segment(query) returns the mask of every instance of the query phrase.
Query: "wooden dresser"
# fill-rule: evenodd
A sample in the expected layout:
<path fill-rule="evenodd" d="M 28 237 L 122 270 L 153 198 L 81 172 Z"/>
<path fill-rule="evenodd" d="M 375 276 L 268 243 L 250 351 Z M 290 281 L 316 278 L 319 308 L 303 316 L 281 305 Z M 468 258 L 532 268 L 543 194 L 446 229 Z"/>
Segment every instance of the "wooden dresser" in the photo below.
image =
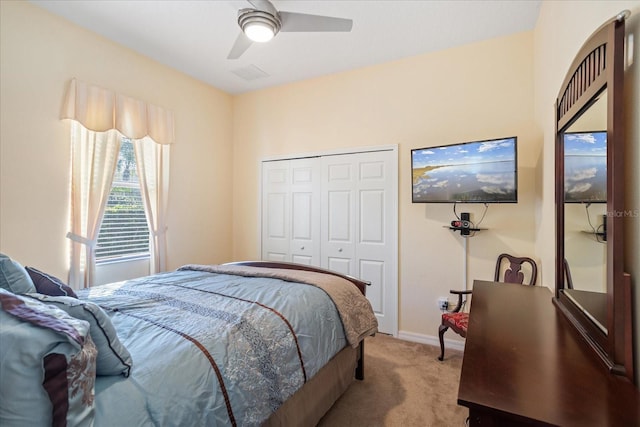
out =
<path fill-rule="evenodd" d="M 640 391 L 625 378 L 610 374 L 572 326 L 552 304 L 552 294 L 546 287 L 517 285 L 482 281 L 475 281 L 457 403 L 470 409 L 470 426 L 494 426 L 547 425 L 587 427 L 625 427 L 640 426 Z"/>

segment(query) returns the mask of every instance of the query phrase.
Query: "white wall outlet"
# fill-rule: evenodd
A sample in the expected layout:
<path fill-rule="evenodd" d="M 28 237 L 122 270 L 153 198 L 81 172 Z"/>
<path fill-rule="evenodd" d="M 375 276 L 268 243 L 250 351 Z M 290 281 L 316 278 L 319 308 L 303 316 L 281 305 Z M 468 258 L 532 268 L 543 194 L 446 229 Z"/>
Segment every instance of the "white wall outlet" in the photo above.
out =
<path fill-rule="evenodd" d="M 440 297 L 438 300 L 438 308 L 441 310 L 446 310 L 448 309 L 449 303 L 448 298 L 444 297 Z"/>

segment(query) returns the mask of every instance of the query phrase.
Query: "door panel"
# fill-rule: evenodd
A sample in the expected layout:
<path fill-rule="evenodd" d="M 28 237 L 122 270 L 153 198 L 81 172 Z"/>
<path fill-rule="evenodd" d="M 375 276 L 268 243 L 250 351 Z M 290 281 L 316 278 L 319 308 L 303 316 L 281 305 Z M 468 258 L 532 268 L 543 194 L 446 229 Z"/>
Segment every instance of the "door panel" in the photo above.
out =
<path fill-rule="evenodd" d="M 378 190 L 366 190 L 360 192 L 360 216 L 359 220 L 360 230 L 360 238 L 359 243 L 378 244 L 384 244 L 384 191 Z"/>
<path fill-rule="evenodd" d="M 267 251 L 263 257 L 263 260 L 273 261 L 284 262 L 288 261 L 288 254 L 284 253 L 280 253 L 272 252 L 268 252 Z"/>
<path fill-rule="evenodd" d="M 310 256 L 296 255 L 292 255 L 292 259 L 291 261 L 295 263 L 307 265 L 312 265 L 313 258 Z"/>
<path fill-rule="evenodd" d="M 321 266 L 346 274 L 355 276 L 355 242 L 356 202 L 353 190 L 355 174 L 354 165 L 349 156 L 330 156 L 322 158 L 322 178 L 321 193 L 322 197 L 321 230 L 322 234 L 321 251 Z"/>
<path fill-rule="evenodd" d="M 291 159 L 291 184 L 290 188 L 291 196 L 291 234 L 290 247 L 291 261 L 302 264 L 320 266 L 320 158 Z"/>
<path fill-rule="evenodd" d="M 339 185 L 340 182 L 344 183 L 348 186 L 351 181 L 352 173 L 352 169 L 353 165 L 350 163 L 344 163 L 344 159 L 338 159 L 336 163 L 331 163 L 327 165 L 327 177 L 328 181 Z M 330 156 L 335 159 L 336 156 Z"/>
<path fill-rule="evenodd" d="M 312 222 L 309 214 L 313 207 L 312 199 L 314 195 L 311 193 L 292 193 L 292 238 L 298 240 L 310 240 L 312 237 Z"/>
<path fill-rule="evenodd" d="M 322 157 L 322 227 L 323 239 L 321 247 L 322 266 L 369 281 L 372 285 L 367 288 L 367 296 L 376 314 L 381 332 L 397 334 L 397 151 L 378 151 Z"/>
<path fill-rule="evenodd" d="M 262 219 L 262 258 L 267 260 L 295 262 L 303 264 L 319 266 L 320 262 L 320 179 L 319 158 L 298 159 L 263 162 Z"/>
<path fill-rule="evenodd" d="M 272 193 L 268 195 L 267 202 L 268 217 L 267 228 L 267 234 L 270 238 L 281 239 L 287 238 L 286 231 L 288 227 L 286 220 L 288 216 L 286 212 L 287 199 L 287 195 L 283 193 Z"/>
<path fill-rule="evenodd" d="M 352 275 L 351 270 L 352 272 L 352 260 L 350 257 L 346 258 L 335 256 L 330 256 L 327 260 L 327 268 L 333 271 L 348 275 Z"/>
<path fill-rule="evenodd" d="M 290 220 L 288 207 L 289 203 L 289 192 L 288 187 L 289 161 L 263 162 L 262 228 L 262 258 L 266 260 L 283 261 L 289 261 L 289 237 L 288 233 Z"/>
<path fill-rule="evenodd" d="M 328 239 L 329 243 L 346 244 L 353 244 L 351 224 L 352 208 L 351 192 L 347 191 L 331 191 L 327 193 L 328 207 L 328 221 L 327 225 Z"/>
<path fill-rule="evenodd" d="M 368 281 L 373 284 L 384 284 L 385 280 L 384 262 L 372 260 L 360 260 L 359 270 L 361 274 L 359 277 L 363 280 Z M 384 296 L 383 292 L 384 286 L 370 286 L 367 290 L 367 296 L 376 315 L 380 316 L 385 314 L 384 305 Z"/>

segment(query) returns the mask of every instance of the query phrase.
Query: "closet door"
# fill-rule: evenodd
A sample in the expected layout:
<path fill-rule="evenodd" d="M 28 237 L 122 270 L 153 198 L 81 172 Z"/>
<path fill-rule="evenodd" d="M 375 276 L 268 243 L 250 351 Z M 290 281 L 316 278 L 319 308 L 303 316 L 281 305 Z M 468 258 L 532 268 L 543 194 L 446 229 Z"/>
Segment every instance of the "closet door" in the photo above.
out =
<path fill-rule="evenodd" d="M 290 212 L 289 214 L 290 196 L 289 184 L 290 178 L 290 160 L 282 160 L 278 161 L 262 162 L 262 259 L 273 261 L 290 261 L 289 249 L 290 243 L 289 224 Z"/>
<path fill-rule="evenodd" d="M 322 156 L 322 170 L 321 205 L 322 209 L 321 222 L 322 237 L 321 252 L 321 266 L 340 273 L 358 277 L 355 263 L 356 231 L 356 175 L 357 163 L 355 155 Z"/>
<path fill-rule="evenodd" d="M 283 261 L 319 266 L 320 262 L 320 168 L 319 158 L 305 158 L 303 159 L 283 160 L 263 162 L 262 167 L 262 260 Z"/>
<path fill-rule="evenodd" d="M 291 160 L 290 165 L 291 180 L 290 193 L 291 202 L 290 211 L 291 234 L 290 243 L 290 260 L 295 263 L 320 266 L 320 158 L 310 158 Z"/>
<path fill-rule="evenodd" d="M 381 332 L 397 335 L 397 151 L 378 151 L 322 157 L 322 210 L 321 227 L 322 233 L 321 266 L 371 282 L 371 286 L 367 288 L 367 295 L 377 316 Z"/>

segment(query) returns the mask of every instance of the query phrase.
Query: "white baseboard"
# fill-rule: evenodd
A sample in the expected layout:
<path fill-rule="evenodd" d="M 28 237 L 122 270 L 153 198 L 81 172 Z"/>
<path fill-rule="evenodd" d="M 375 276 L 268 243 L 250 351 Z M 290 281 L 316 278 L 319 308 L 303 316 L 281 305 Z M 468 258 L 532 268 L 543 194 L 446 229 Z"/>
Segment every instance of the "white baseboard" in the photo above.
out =
<path fill-rule="evenodd" d="M 399 331 L 398 338 L 403 340 L 425 344 L 440 347 L 438 336 L 426 335 L 405 331 Z M 455 350 L 464 351 L 464 341 L 447 339 L 445 338 L 444 342 L 445 344 L 445 352 L 447 348 Z"/>

